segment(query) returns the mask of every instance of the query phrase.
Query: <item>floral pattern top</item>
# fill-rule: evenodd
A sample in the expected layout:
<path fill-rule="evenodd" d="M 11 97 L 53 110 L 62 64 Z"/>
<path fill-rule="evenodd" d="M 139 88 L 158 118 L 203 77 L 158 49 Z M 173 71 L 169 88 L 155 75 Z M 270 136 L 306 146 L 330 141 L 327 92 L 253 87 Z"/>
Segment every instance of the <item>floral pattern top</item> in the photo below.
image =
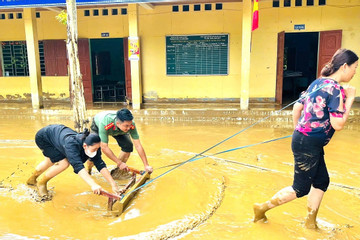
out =
<path fill-rule="evenodd" d="M 339 111 L 340 99 L 340 94 L 342 94 L 344 104 L 346 99 L 345 91 L 338 82 L 329 78 L 319 78 L 312 82 L 306 91 L 304 91 L 298 101 L 300 103 L 304 105 L 303 111 L 296 127 L 296 130 L 307 136 L 312 136 L 318 138 L 325 145 L 329 142 L 335 131 L 332 127 L 330 121 L 330 116 L 342 118 L 345 111 L 345 104 L 343 106 L 343 111 Z"/>

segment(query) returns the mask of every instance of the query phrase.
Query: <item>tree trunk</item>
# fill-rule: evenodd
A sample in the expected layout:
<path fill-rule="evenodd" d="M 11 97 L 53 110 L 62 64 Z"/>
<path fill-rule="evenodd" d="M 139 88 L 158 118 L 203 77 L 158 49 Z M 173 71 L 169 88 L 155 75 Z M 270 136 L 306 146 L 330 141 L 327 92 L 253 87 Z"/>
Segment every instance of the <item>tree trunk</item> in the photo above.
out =
<path fill-rule="evenodd" d="M 69 74 L 71 85 L 71 101 L 73 109 L 74 122 L 76 131 L 80 132 L 84 130 L 87 126 L 90 121 L 87 119 L 86 108 L 82 79 L 82 76 L 80 70 L 80 66 L 78 54 L 78 48 L 77 44 L 78 40 L 77 23 L 77 17 L 76 0 L 66 0 L 67 10 L 67 48 L 69 64 Z"/>

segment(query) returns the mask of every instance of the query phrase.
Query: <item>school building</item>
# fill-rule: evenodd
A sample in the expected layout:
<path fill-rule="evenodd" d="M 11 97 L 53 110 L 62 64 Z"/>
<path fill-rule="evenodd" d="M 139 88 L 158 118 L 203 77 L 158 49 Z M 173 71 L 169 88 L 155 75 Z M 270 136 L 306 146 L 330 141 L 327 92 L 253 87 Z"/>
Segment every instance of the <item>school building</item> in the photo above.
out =
<path fill-rule="evenodd" d="M 293 101 L 318 75 L 320 70 L 338 48 L 348 48 L 360 55 L 360 0 L 258 0 L 259 28 L 251 32 L 251 24 L 253 13 L 253 0 L 226 0 L 222 1 L 204 0 L 183 1 L 169 0 L 140 1 L 128 0 L 92 0 L 84 1 L 78 0 L 77 12 L 79 56 L 86 102 L 132 102 L 134 108 L 140 108 L 142 103 L 183 102 L 239 102 L 242 109 L 246 109 L 249 102 L 275 102 L 281 104 Z M 56 17 L 62 10 L 66 10 L 65 1 L 55 0 L 51 5 L 49 0 L 37 5 L 26 4 L 33 1 L 17 0 L 15 1 L 0 1 L 0 101 L 32 101 L 36 98 L 53 101 L 69 101 L 71 92 L 68 74 L 66 43 L 67 35 L 67 26 L 59 22 Z M 360 73 L 357 73 L 351 83 L 358 89 L 356 101 L 360 101 Z M 32 78 L 31 66 L 37 69 L 38 77 Z"/>

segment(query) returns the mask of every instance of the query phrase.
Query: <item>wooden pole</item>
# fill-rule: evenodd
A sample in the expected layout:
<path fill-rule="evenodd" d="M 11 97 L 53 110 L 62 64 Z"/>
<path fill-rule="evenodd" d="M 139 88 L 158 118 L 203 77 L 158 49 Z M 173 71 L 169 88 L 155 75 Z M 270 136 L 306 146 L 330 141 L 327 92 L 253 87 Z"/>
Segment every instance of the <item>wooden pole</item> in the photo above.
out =
<path fill-rule="evenodd" d="M 66 0 L 67 10 L 67 48 L 69 64 L 69 74 L 71 85 L 71 103 L 72 103 L 75 128 L 78 132 L 83 131 L 87 127 L 89 120 L 88 122 L 86 111 L 86 107 L 82 80 L 82 76 L 80 70 L 80 66 L 78 54 L 78 44 L 77 17 L 76 0 Z"/>

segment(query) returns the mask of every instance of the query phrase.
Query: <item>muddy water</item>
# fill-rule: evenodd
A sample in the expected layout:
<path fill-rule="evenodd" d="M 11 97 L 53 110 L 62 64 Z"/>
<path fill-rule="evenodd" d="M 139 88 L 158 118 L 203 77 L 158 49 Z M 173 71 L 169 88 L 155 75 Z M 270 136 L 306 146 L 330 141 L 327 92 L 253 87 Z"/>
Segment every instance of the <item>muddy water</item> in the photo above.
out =
<path fill-rule="evenodd" d="M 360 201 L 359 127 L 350 128 L 337 133 L 324 152 L 332 183 L 323 200 L 318 216 L 319 231 L 305 229 L 303 224 L 306 213 L 306 197 L 276 208 L 267 213 L 268 223 L 253 223 L 252 203 L 268 200 L 277 190 L 292 184 L 293 163 L 290 146 L 290 138 L 239 150 L 186 164 L 150 184 L 139 192 L 122 215 L 116 218 L 108 216 L 106 211 L 107 199 L 101 196 L 93 195 L 87 185 L 70 168 L 49 182 L 49 187 L 54 199 L 48 202 L 34 202 L 35 190 L 24 183 L 36 164 L 43 160 L 43 156 L 32 139 L 39 128 L 55 122 L 73 126 L 70 119 L 51 116 L 38 118 L 35 113 L 33 117 L 8 116 L 0 118 L 0 182 L 0 239 L 164 239 L 168 238 L 181 239 L 360 239 Z M 227 137 L 243 129 L 245 125 L 190 122 L 170 123 L 137 121 L 137 126 L 150 163 L 156 169 L 161 166 L 186 160 Z M 290 135 L 292 129 L 279 127 L 256 126 L 211 150 L 209 154 L 241 146 Z M 131 154 L 129 165 L 141 169 L 141 161 L 136 154 Z M 95 174 L 94 179 L 110 192 L 110 188 L 100 175 Z M 169 169 L 168 168 L 153 171 L 152 179 Z M 110 141 L 110 148 L 117 149 L 114 141 Z M 114 167 L 112 162 L 105 158 L 109 168 Z"/>

